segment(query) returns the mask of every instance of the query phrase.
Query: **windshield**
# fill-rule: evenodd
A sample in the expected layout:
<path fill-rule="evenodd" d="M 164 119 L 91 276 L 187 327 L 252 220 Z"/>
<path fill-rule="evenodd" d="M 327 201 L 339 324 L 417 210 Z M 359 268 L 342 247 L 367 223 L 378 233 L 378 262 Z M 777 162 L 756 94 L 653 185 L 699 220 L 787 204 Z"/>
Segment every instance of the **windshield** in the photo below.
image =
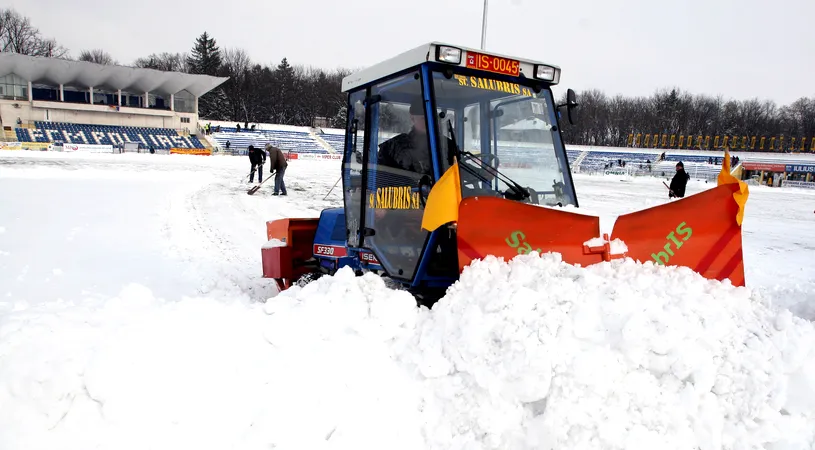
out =
<path fill-rule="evenodd" d="M 499 196 L 541 205 L 575 204 L 565 153 L 562 149 L 556 150 L 557 134 L 555 114 L 551 91 L 545 88 L 536 94 L 530 87 L 480 76 L 453 75 L 449 80 L 443 73 L 434 73 L 434 93 L 436 98 L 438 127 L 445 171 L 453 162 L 454 146 L 450 139 L 453 135 L 460 151 L 459 157 L 463 197 L 488 195 Z"/>

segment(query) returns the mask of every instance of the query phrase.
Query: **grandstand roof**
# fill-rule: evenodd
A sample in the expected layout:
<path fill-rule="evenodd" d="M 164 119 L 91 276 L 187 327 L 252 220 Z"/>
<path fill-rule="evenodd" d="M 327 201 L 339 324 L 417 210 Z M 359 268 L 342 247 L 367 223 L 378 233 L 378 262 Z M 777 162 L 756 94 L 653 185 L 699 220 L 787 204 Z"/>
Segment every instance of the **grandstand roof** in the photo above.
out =
<path fill-rule="evenodd" d="M 114 65 L 105 65 L 87 62 L 30 56 L 11 53 L 0 53 L 0 76 L 4 76 L 12 73 L 30 82 L 49 82 L 55 84 L 67 84 L 88 87 L 104 87 L 131 92 L 154 92 L 164 94 L 175 94 L 183 90 L 199 97 L 225 82 L 228 78 L 163 71 Z"/>

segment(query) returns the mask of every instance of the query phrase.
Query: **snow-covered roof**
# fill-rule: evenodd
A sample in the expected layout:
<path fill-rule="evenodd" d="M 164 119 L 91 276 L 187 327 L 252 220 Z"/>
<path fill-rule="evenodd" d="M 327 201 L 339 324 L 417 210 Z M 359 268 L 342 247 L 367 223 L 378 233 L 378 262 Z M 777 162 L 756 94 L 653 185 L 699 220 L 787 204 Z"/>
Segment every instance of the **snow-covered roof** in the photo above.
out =
<path fill-rule="evenodd" d="M 420 46 L 345 77 L 342 82 L 342 91 L 345 92 L 360 86 L 363 86 L 386 76 L 421 64 L 430 61 L 435 61 L 436 50 L 437 46 L 447 46 L 462 49 L 461 61 L 458 67 L 466 67 L 467 53 L 475 53 L 511 59 L 520 61 L 520 72 L 522 77 L 534 78 L 534 65 L 541 64 L 556 68 L 559 72 L 560 67 L 547 63 L 490 52 L 439 42 L 432 42 Z M 557 84 L 557 79 L 551 84 Z"/>
<path fill-rule="evenodd" d="M 46 82 L 56 84 L 70 84 L 88 87 L 104 87 L 131 92 L 153 92 L 165 94 L 175 94 L 183 90 L 199 97 L 225 82 L 228 78 L 163 71 L 114 65 L 105 65 L 87 62 L 29 56 L 11 53 L 0 53 L 0 76 L 14 74 L 30 82 Z"/>

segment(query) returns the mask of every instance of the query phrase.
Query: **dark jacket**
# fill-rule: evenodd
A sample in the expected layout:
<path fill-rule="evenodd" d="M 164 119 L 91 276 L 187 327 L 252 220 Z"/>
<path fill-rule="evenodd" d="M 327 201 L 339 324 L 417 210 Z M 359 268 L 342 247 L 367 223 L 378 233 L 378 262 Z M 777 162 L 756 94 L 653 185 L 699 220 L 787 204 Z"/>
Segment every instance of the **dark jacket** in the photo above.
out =
<path fill-rule="evenodd" d="M 413 129 L 409 132 L 398 135 L 383 143 L 380 146 L 377 163 L 386 166 L 400 169 L 420 174 L 432 175 L 433 169 L 427 142 L 427 134 L 417 132 Z"/>
<path fill-rule="evenodd" d="M 669 193 L 669 197 L 675 196 L 681 198 L 683 198 L 685 195 L 686 186 L 689 179 L 689 175 L 682 169 L 677 171 L 672 180 L 670 184 L 670 189 L 673 193 Z"/>
<path fill-rule="evenodd" d="M 287 161 L 285 155 L 282 150 L 269 144 L 266 148 L 269 153 L 270 162 L 271 170 L 275 171 L 287 168 Z"/>
<path fill-rule="evenodd" d="M 266 158 L 265 154 L 261 149 L 253 147 L 249 149 L 248 154 L 250 161 L 253 165 L 260 165 L 265 163 Z"/>

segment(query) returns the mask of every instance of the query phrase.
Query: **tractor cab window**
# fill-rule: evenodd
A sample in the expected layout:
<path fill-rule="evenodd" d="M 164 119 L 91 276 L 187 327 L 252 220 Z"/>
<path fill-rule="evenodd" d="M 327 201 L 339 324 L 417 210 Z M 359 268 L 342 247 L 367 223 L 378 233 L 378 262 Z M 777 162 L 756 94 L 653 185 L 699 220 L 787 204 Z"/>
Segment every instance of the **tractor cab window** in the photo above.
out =
<path fill-rule="evenodd" d="M 441 73 L 433 73 L 434 92 L 439 113 L 437 117 L 440 143 L 454 137 L 457 145 L 463 196 L 497 196 L 539 205 L 576 204 L 569 174 L 565 151 L 557 138 L 555 110 L 551 91 L 545 88 L 536 94 L 531 87 L 483 76 L 466 76 L 454 73 L 450 78 Z M 449 150 L 443 159 L 444 165 L 452 158 L 453 150 Z"/>

